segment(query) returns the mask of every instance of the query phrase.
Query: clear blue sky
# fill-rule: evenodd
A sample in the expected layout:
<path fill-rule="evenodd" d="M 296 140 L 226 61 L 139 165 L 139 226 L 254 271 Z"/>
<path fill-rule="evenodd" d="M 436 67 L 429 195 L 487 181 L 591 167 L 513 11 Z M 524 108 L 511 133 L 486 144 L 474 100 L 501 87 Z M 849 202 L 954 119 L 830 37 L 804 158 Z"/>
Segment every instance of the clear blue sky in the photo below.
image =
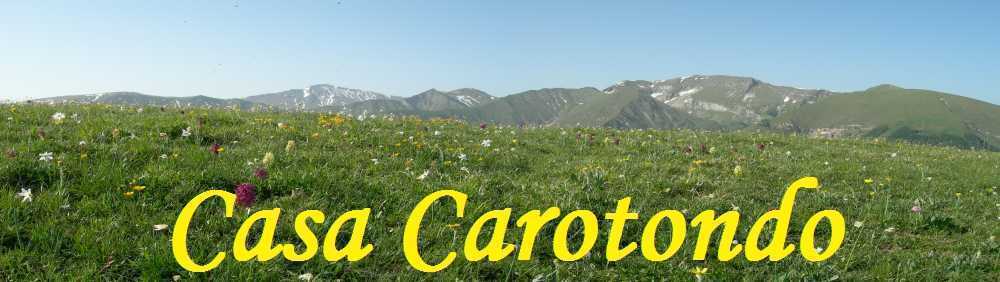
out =
<path fill-rule="evenodd" d="M 449 89 L 472 86 L 499 96 L 542 87 L 603 87 L 625 79 L 663 79 L 692 74 L 726 74 L 752 76 L 775 84 L 842 91 L 859 90 L 882 83 L 945 91 L 1000 104 L 1000 26 L 998 1 L 897 1 L 732 1 L 737 3 L 701 3 L 706 1 L 491 1 L 379 1 L 325 1 L 77 1 L 5 1 L 0 8 L 0 97 L 17 98 L 127 90 L 167 96 L 206 95 L 220 97 L 236 97 L 327 83 L 409 97 L 428 88 Z"/>

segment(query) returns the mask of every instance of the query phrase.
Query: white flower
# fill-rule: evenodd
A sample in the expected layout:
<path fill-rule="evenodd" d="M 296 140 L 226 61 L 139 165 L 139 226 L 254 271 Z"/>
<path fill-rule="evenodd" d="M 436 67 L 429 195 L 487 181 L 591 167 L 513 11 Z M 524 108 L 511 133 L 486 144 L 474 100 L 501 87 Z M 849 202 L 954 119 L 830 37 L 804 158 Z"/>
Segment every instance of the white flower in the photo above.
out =
<path fill-rule="evenodd" d="M 490 139 L 486 139 L 481 142 L 481 146 L 486 147 L 490 147 L 492 142 Z"/>
<path fill-rule="evenodd" d="M 313 274 L 309 273 L 305 273 L 298 276 L 298 279 L 304 281 L 311 281 L 313 278 Z"/>
<path fill-rule="evenodd" d="M 45 152 L 40 154 L 39 155 L 39 160 L 42 161 L 48 162 L 52 160 L 53 160 L 53 153 L 51 152 Z"/>
<path fill-rule="evenodd" d="M 422 174 L 415 179 L 419 180 L 423 181 L 425 178 L 429 176 L 430 171 L 429 170 L 425 170 L 423 174 Z"/>
<path fill-rule="evenodd" d="M 168 157 L 168 155 L 167 154 L 163 154 L 159 157 L 162 159 L 167 159 Z"/>
<path fill-rule="evenodd" d="M 791 154 L 791 152 L 789 151 L 787 151 L 785 152 L 786 156 L 790 156 Z"/>
<path fill-rule="evenodd" d="M 854 227 L 859 228 L 863 227 L 864 223 L 861 221 L 855 221 L 853 224 Z"/>
<path fill-rule="evenodd" d="M 33 198 L 32 197 L 32 193 L 31 189 L 21 189 L 21 191 L 17 193 L 16 194 L 17 197 L 21 197 L 22 198 L 22 202 L 31 202 Z"/>
<path fill-rule="evenodd" d="M 80 141 L 79 144 L 79 146 L 86 146 L 87 142 L 86 144 L 86 141 Z"/>
<path fill-rule="evenodd" d="M 467 159 L 467 155 L 463 153 L 460 153 L 458 156 L 459 159 L 463 161 L 466 161 Z"/>
<path fill-rule="evenodd" d="M 889 227 L 885 229 L 884 232 L 888 233 L 892 233 L 895 232 L 896 228 L 894 227 Z"/>
<path fill-rule="evenodd" d="M 64 114 L 60 112 L 55 112 L 51 117 L 52 120 L 56 122 L 62 122 L 65 117 L 65 115 Z"/>
<path fill-rule="evenodd" d="M 136 110 L 138 114 L 139 113 L 143 113 L 144 109 L 144 108 L 141 107 Z"/>
<path fill-rule="evenodd" d="M 191 134 L 191 129 L 192 128 L 188 127 L 184 129 L 182 129 L 181 136 L 184 137 L 189 137 Z"/>
<path fill-rule="evenodd" d="M 895 152 L 891 154 L 891 157 L 894 158 L 897 156 L 897 152 L 896 154 Z"/>
<path fill-rule="evenodd" d="M 441 134 L 441 132 L 439 131 L 434 131 L 433 135 L 434 134 L 436 136 L 442 135 Z"/>
<path fill-rule="evenodd" d="M 371 159 L 371 161 L 374 162 L 372 163 L 376 165 L 380 162 L 379 161 L 378 159 L 373 159 L 375 158 Z"/>
<path fill-rule="evenodd" d="M 820 247 L 816 247 L 815 249 L 816 253 L 822 253 L 824 249 L 825 248 Z"/>
<path fill-rule="evenodd" d="M 153 230 L 156 231 L 160 231 L 164 230 L 168 228 L 168 225 L 166 224 L 155 224 L 157 225 L 153 225 Z"/>
<path fill-rule="evenodd" d="M 471 173 L 469 169 L 466 167 L 461 167 L 460 170 L 467 173 Z"/>

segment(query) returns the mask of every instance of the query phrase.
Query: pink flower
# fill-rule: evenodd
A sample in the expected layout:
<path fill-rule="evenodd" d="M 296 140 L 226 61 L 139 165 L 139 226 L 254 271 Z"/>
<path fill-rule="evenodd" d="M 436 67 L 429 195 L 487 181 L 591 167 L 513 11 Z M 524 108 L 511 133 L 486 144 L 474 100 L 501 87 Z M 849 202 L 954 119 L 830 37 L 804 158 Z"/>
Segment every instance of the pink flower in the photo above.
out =
<path fill-rule="evenodd" d="M 911 208 L 911 212 L 917 213 L 922 212 L 922 208 L 919 206 L 914 206 Z"/>
<path fill-rule="evenodd" d="M 487 125 L 485 123 L 481 123 L 479 127 L 481 128 L 479 129 L 486 129 Z"/>
<path fill-rule="evenodd" d="M 256 187 L 252 184 L 248 183 L 243 183 L 238 185 L 235 189 L 237 199 L 236 200 L 238 205 L 244 207 L 248 207 L 252 205 L 255 201 L 255 191 Z"/>

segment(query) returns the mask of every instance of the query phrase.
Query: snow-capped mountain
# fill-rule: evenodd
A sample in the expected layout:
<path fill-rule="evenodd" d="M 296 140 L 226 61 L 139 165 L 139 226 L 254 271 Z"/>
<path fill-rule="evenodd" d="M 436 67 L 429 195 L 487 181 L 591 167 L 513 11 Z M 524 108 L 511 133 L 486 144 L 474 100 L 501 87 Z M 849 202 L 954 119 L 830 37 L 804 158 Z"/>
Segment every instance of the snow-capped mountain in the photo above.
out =
<path fill-rule="evenodd" d="M 386 95 L 371 91 L 355 89 L 324 84 L 319 84 L 299 89 L 295 89 L 274 93 L 251 96 L 244 98 L 248 101 L 275 106 L 287 109 L 307 110 L 330 106 L 341 107 L 352 103 L 371 100 L 382 99 L 391 99 Z"/>

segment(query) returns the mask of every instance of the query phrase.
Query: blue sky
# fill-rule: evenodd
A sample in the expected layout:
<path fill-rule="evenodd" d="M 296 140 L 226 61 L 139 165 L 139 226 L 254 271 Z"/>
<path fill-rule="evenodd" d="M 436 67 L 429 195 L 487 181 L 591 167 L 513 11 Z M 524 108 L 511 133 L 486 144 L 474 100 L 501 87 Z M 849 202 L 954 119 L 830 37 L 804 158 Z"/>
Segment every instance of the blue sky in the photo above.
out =
<path fill-rule="evenodd" d="M 604 87 L 625 79 L 662 79 L 693 74 L 724 74 L 752 76 L 775 84 L 840 91 L 859 90 L 883 83 L 943 91 L 1000 103 L 996 84 L 1000 79 L 1000 20 L 996 20 L 998 1 L 897 1 L 751 1 L 728 3 L 709 1 L 495 1 L 342 1 L 79 1 L 7 1 L 0 4 L 0 97 L 20 98 L 126 90 L 166 96 L 209 95 L 219 97 L 238 97 L 326 83 L 409 97 L 428 88 L 449 89 L 472 86 L 499 96 L 542 87 Z"/>

